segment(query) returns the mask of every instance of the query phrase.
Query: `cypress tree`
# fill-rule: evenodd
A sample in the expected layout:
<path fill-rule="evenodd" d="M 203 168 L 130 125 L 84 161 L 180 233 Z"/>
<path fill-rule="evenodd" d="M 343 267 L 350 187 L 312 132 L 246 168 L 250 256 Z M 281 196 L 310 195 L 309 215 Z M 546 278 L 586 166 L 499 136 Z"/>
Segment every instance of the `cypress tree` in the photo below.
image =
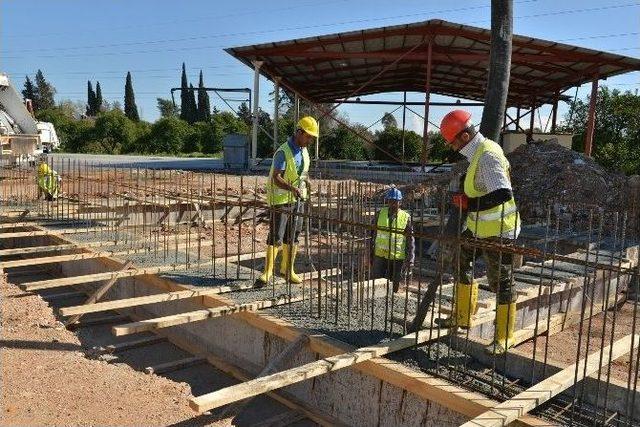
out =
<path fill-rule="evenodd" d="M 95 114 L 97 114 L 102 111 L 103 103 L 103 99 L 101 91 L 101 87 L 99 82 L 96 83 L 95 100 Z"/>
<path fill-rule="evenodd" d="M 94 108 L 95 106 L 96 94 L 93 89 L 91 81 L 87 81 L 87 98 L 86 115 L 90 117 L 94 116 L 96 113 Z"/>
<path fill-rule="evenodd" d="M 46 80 L 40 68 L 35 75 L 35 83 L 37 96 L 34 102 L 34 110 L 38 110 L 47 109 L 55 107 L 54 96 L 56 92 L 55 88 L 48 82 Z"/>
<path fill-rule="evenodd" d="M 194 85 L 190 84 L 188 94 L 188 101 L 189 115 L 186 121 L 191 124 L 195 123 L 197 121 L 198 107 L 196 103 L 195 91 L 193 86 Z"/>
<path fill-rule="evenodd" d="M 30 76 L 26 76 L 24 85 L 24 89 L 22 90 L 22 94 L 24 99 L 30 99 L 32 102 L 32 104 L 36 102 L 37 93 L 35 88 L 29 77 Z"/>
<path fill-rule="evenodd" d="M 202 70 L 200 70 L 198 92 L 198 101 L 197 120 L 207 122 L 211 120 L 210 102 L 208 94 L 204 88 L 203 75 Z"/>
<path fill-rule="evenodd" d="M 125 116 L 134 121 L 139 121 L 139 117 L 137 107 L 135 102 L 135 98 L 134 93 L 131 76 L 131 72 L 128 72 L 126 78 L 125 89 L 124 108 Z"/>
<path fill-rule="evenodd" d="M 189 101 L 188 82 L 186 72 L 185 64 L 184 61 L 182 65 L 181 86 L 181 93 L 180 118 L 186 121 L 189 121 L 190 110 L 189 109 Z"/>

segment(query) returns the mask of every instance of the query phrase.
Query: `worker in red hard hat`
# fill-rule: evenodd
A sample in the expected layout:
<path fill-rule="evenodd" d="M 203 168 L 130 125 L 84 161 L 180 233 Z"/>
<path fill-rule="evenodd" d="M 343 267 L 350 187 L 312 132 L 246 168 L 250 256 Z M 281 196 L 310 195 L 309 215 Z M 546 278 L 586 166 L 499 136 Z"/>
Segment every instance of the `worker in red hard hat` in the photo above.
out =
<path fill-rule="evenodd" d="M 507 245 L 512 244 L 518 236 L 520 229 L 520 220 L 510 181 L 510 165 L 502 149 L 497 143 L 486 138 L 475 129 L 471 121 L 471 114 L 463 110 L 455 110 L 448 113 L 441 122 L 440 131 L 447 143 L 454 150 L 465 156 L 470 163 L 464 179 L 464 191 L 453 196 L 453 203 L 462 213 L 466 213 L 466 228 L 462 233 L 462 237 L 472 238 L 500 242 Z M 497 294 L 496 326 L 493 343 L 486 348 L 489 352 L 499 354 L 505 353 L 514 343 L 514 335 L 516 308 L 516 296 L 512 289 L 511 270 L 511 254 L 488 250 L 482 250 L 482 255 L 487 265 L 487 276 L 489 284 Z M 456 294 L 453 314 L 448 318 L 435 320 L 440 326 L 471 328 L 472 324 L 471 319 L 477 308 L 478 284 L 474 279 L 472 265 L 474 254 L 481 250 L 460 246 L 459 257 L 460 276 L 455 289 Z M 443 256 L 447 259 L 456 259 L 456 253 L 444 253 L 457 249 L 443 244 Z"/>

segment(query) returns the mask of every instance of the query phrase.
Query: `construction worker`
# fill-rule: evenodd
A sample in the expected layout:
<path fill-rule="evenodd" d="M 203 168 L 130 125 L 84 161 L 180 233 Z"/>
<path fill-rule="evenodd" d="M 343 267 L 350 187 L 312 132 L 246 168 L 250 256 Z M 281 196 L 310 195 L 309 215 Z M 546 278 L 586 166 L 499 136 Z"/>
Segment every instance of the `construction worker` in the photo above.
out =
<path fill-rule="evenodd" d="M 444 138 L 451 148 L 465 156 L 470 162 L 464 180 L 464 191 L 453 196 L 453 203 L 466 218 L 466 229 L 462 232 L 461 237 L 480 239 L 508 245 L 513 244 L 520 231 L 520 220 L 513 194 L 510 178 L 510 166 L 500 146 L 477 132 L 471 122 L 471 113 L 461 110 L 453 110 L 442 119 L 440 130 Z M 459 253 L 459 267 L 460 275 L 455 290 L 454 310 L 450 318 L 435 320 L 441 327 L 471 327 L 471 316 L 477 311 L 478 283 L 474 280 L 472 267 L 474 253 L 482 254 L 487 266 L 487 276 L 489 284 L 497 295 L 496 325 L 493 343 L 486 348 L 490 353 L 503 354 L 513 345 L 516 309 L 516 296 L 512 289 L 511 270 L 511 254 L 488 250 L 475 250 L 461 245 Z M 444 260 L 455 260 L 457 245 L 442 245 Z"/>
<path fill-rule="evenodd" d="M 37 169 L 37 174 L 38 200 L 43 194 L 46 201 L 51 201 L 56 200 L 58 196 L 61 182 L 61 179 L 57 172 L 50 167 L 46 162 L 46 159 L 42 159 Z"/>
<path fill-rule="evenodd" d="M 307 116 L 300 119 L 294 134 L 288 141 L 280 146 L 275 152 L 267 184 L 267 191 L 268 205 L 273 208 L 271 214 L 264 271 L 255 282 L 255 287 L 262 287 L 272 278 L 275 263 L 278 253 L 282 247 L 282 255 L 280 273 L 292 283 L 299 284 L 303 280 L 294 272 L 294 264 L 297 252 L 297 244 L 302 222 L 299 214 L 302 208 L 303 201 L 307 199 L 308 185 L 308 174 L 310 159 L 307 148 L 319 134 L 319 127 L 317 122 L 313 117 Z"/>
<path fill-rule="evenodd" d="M 392 186 L 385 195 L 387 206 L 383 207 L 375 216 L 374 220 L 375 228 L 373 232 L 371 249 L 372 271 L 374 278 L 386 278 L 393 282 L 393 293 L 398 292 L 402 278 L 409 275 L 413 267 L 415 257 L 413 232 L 411 216 L 408 212 L 400 208 L 403 192 Z"/>

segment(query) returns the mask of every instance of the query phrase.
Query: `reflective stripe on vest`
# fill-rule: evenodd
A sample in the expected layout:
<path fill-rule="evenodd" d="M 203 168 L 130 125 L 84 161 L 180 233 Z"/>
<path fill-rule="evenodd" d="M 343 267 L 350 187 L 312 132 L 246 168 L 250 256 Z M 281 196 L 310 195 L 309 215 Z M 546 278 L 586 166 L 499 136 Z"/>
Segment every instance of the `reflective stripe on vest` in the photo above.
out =
<path fill-rule="evenodd" d="M 307 148 L 301 148 L 302 156 L 302 172 L 299 176 L 293 153 L 287 141 L 278 148 L 276 154 L 283 151 L 285 158 L 285 168 L 283 176 L 284 180 L 291 185 L 300 188 L 303 200 L 306 200 L 307 192 L 305 180 L 307 179 L 310 160 Z M 274 167 L 272 162 L 272 164 L 267 185 L 268 203 L 270 206 L 295 203 L 296 199 L 293 193 L 277 186 L 273 181 L 273 177 Z"/>
<path fill-rule="evenodd" d="M 391 224 L 389 221 L 388 207 L 384 207 L 380 211 L 377 222 L 377 227 L 374 254 L 379 257 L 392 260 L 404 260 L 406 256 L 406 238 L 403 233 L 406 228 L 410 217 L 409 213 L 403 210 L 399 209 Z"/>
<path fill-rule="evenodd" d="M 474 235 L 481 238 L 496 237 L 508 232 L 512 231 L 520 226 L 520 220 L 515 201 L 513 197 L 511 199 L 496 207 L 478 212 L 469 212 L 467 219 L 467 227 Z M 485 139 L 479 146 L 474 155 L 468 168 L 464 184 L 464 191 L 467 196 L 471 198 L 476 198 L 484 196 L 489 193 L 477 190 L 475 186 L 475 177 L 480 159 L 484 153 L 489 152 L 497 155 L 507 176 L 509 176 L 509 163 L 499 145 L 489 139 Z"/>

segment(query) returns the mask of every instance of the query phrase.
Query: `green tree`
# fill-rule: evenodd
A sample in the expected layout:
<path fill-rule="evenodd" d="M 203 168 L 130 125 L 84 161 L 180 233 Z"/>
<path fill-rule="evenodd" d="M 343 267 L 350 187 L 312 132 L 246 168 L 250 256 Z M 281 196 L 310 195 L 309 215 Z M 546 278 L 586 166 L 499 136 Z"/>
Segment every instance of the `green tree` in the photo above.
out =
<path fill-rule="evenodd" d="M 210 121 L 211 117 L 210 101 L 209 96 L 205 89 L 202 70 L 200 70 L 199 78 L 197 108 L 197 121 L 207 122 Z"/>
<path fill-rule="evenodd" d="M 96 98 L 96 94 L 93 88 L 91 81 L 87 81 L 87 97 L 86 114 L 88 117 L 92 117 L 96 115 L 97 113 L 96 108 L 95 110 Z"/>
<path fill-rule="evenodd" d="M 101 152 L 112 154 L 120 153 L 124 149 L 131 146 L 135 137 L 135 127 L 133 122 L 120 111 L 116 110 L 112 110 L 98 115 L 95 121 L 93 132 L 93 141 L 97 143 Z"/>
<path fill-rule="evenodd" d="M 36 91 L 35 89 L 36 96 L 33 102 L 34 110 L 41 110 L 54 108 L 55 106 L 54 96 L 56 92 L 55 88 L 44 78 L 43 72 L 39 69 L 35 76 L 35 83 Z"/>
<path fill-rule="evenodd" d="M 249 126 L 251 126 L 252 122 L 252 113 L 249 108 L 246 102 L 242 102 L 238 108 L 238 117 L 245 123 Z"/>
<path fill-rule="evenodd" d="M 100 83 L 96 81 L 95 102 L 94 106 L 95 110 L 95 114 L 96 114 L 104 110 L 103 105 L 103 100 Z"/>
<path fill-rule="evenodd" d="M 190 125 L 198 121 L 198 107 L 196 101 L 196 93 L 192 84 L 189 84 L 188 99 L 188 109 L 189 113 L 187 117 L 187 121 Z"/>
<path fill-rule="evenodd" d="M 225 136 L 232 133 L 248 134 L 250 127 L 240 118 L 234 114 L 228 111 L 223 111 L 221 112 L 217 112 L 212 116 L 213 136 L 210 144 L 203 144 L 202 148 L 203 152 L 212 154 L 221 151 L 223 147 L 223 141 Z"/>
<path fill-rule="evenodd" d="M 186 71 L 185 63 L 183 62 L 182 66 L 181 83 L 181 90 L 180 95 L 181 99 L 180 110 L 180 119 L 187 121 L 190 114 L 189 107 L 189 95 L 188 91 L 189 87 Z"/>
<path fill-rule="evenodd" d="M 608 168 L 622 171 L 628 174 L 640 174 L 640 96 L 627 91 L 611 90 L 605 86 L 599 89 L 596 101 L 596 117 L 594 133 L 592 155 L 597 162 Z M 577 100 L 572 106 L 566 117 L 566 122 L 561 127 L 561 131 L 568 131 L 573 133 L 573 141 L 572 148 L 577 151 L 583 152 L 589 105 L 589 98 L 582 100 Z"/>
<path fill-rule="evenodd" d="M 161 98 L 157 98 L 157 107 L 160 113 L 161 117 L 177 117 L 180 113 L 180 108 L 174 104 L 173 100 Z"/>
<path fill-rule="evenodd" d="M 397 120 L 396 119 L 391 113 L 385 112 L 381 120 L 381 124 L 382 124 L 384 129 L 394 128 L 398 128 Z"/>
<path fill-rule="evenodd" d="M 375 144 L 387 152 L 384 152 L 379 149 L 373 149 L 373 155 L 374 159 L 379 160 L 396 162 L 402 158 L 402 130 L 391 127 L 376 133 Z M 405 161 L 417 161 L 420 157 L 422 142 L 422 137 L 413 131 L 405 130 Z"/>
<path fill-rule="evenodd" d="M 131 74 L 132 73 L 128 72 L 126 78 L 125 88 L 124 107 L 124 112 L 127 118 L 134 121 L 139 121 L 139 117 L 137 107 L 135 101 L 134 89 L 133 88 Z"/>
<path fill-rule="evenodd" d="M 368 154 L 363 139 L 350 130 L 340 126 L 323 133 L 320 140 L 320 157 L 325 160 L 333 159 L 356 160 L 364 160 L 368 159 Z M 367 132 L 362 125 L 358 130 L 360 132 Z"/>
<path fill-rule="evenodd" d="M 175 117 L 164 117 L 158 120 L 152 125 L 147 141 L 145 152 L 152 153 L 160 153 L 177 154 L 182 150 L 185 144 L 185 139 L 188 138 L 192 131 L 190 125 L 183 120 Z"/>
<path fill-rule="evenodd" d="M 28 75 L 25 78 L 24 88 L 22 91 L 23 98 L 31 100 L 32 104 L 35 102 L 37 96 L 36 89 L 33 84 Z"/>

